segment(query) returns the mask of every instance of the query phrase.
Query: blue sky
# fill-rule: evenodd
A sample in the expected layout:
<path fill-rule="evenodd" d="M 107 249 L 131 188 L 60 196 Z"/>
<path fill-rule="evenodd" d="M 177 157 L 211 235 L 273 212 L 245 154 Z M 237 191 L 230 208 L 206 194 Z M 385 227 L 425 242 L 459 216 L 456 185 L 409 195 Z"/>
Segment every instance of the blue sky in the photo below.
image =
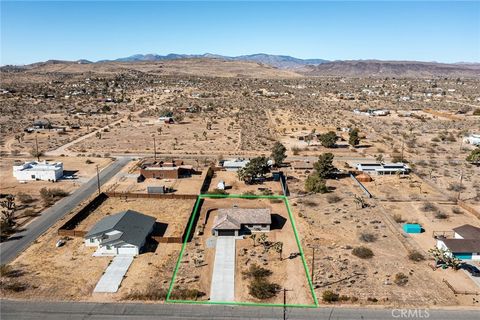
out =
<path fill-rule="evenodd" d="M 257 53 L 284 54 L 301 58 L 350 59 L 414 60 L 450 62 L 466 61 L 480 63 L 480 1 L 460 2 L 408 1 L 404 2 L 388 1 L 366 2 L 362 1 L 346 2 L 288 2 L 284 1 L 242 2 L 226 1 L 222 2 L 184 1 L 168 2 L 152 1 L 142 2 L 112 1 L 93 2 L 57 1 L 53 2 L 39 1 L 1 1 L 1 64 L 24 64 L 51 59 L 77 60 L 82 58 L 92 60 L 119 58 L 139 53 L 213 53 L 227 55 L 237 55 Z"/>

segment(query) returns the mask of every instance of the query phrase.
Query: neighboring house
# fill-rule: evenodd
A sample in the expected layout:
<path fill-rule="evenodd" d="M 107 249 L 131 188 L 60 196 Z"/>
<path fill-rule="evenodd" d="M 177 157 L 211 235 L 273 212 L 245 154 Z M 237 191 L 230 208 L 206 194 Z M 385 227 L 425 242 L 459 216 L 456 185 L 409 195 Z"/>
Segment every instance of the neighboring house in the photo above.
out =
<path fill-rule="evenodd" d="M 52 125 L 50 121 L 48 120 L 44 120 L 40 119 L 33 122 L 33 129 L 51 129 L 52 127 Z"/>
<path fill-rule="evenodd" d="M 480 146 L 480 134 L 472 134 L 464 138 L 463 141 L 466 143 L 471 144 L 476 146 Z"/>
<path fill-rule="evenodd" d="M 190 177 L 194 172 L 193 166 L 189 165 L 183 165 L 183 162 L 179 165 L 176 164 L 174 160 L 170 163 L 162 162 L 142 165 L 140 171 L 140 175 L 145 178 L 168 179 L 177 179 L 186 177 Z"/>
<path fill-rule="evenodd" d="M 26 162 L 22 164 L 13 164 L 13 175 L 17 180 L 22 181 L 33 181 L 38 180 L 51 181 L 55 182 L 63 176 L 63 162 L 50 163 L 45 161 L 42 162 L 33 161 L 29 162 Z"/>
<path fill-rule="evenodd" d="M 401 163 L 358 163 L 360 164 L 355 164 L 356 170 L 368 173 L 373 173 L 379 175 L 397 174 L 399 172 L 402 174 L 408 174 L 411 169 L 407 164 Z"/>
<path fill-rule="evenodd" d="M 174 122 L 174 121 L 173 117 L 160 117 L 158 118 L 159 122 L 162 122 L 168 124 L 173 124 Z"/>
<path fill-rule="evenodd" d="M 480 228 L 467 224 L 458 227 L 453 229 L 454 233 L 454 237 L 452 239 L 441 237 L 437 239 L 437 248 L 447 250 L 454 256 L 462 260 L 469 260 L 480 261 Z"/>
<path fill-rule="evenodd" d="M 272 222 L 270 209 L 266 208 L 240 208 L 233 206 L 235 207 L 218 209 L 218 214 L 214 221 L 212 229 L 212 234 L 216 236 L 236 236 L 253 232 L 264 232 L 269 231 Z"/>
<path fill-rule="evenodd" d="M 99 247 L 95 255 L 118 255 L 122 254 L 129 255 L 138 255 L 141 249 L 144 245 L 148 236 L 153 230 L 156 220 L 154 217 L 148 216 L 132 210 L 128 210 L 104 218 L 95 224 L 91 230 L 85 236 L 85 246 Z"/>
<path fill-rule="evenodd" d="M 240 169 L 244 168 L 250 161 L 251 160 L 241 159 L 234 159 L 230 160 L 225 160 L 223 163 L 222 167 L 228 171 L 237 171 Z"/>

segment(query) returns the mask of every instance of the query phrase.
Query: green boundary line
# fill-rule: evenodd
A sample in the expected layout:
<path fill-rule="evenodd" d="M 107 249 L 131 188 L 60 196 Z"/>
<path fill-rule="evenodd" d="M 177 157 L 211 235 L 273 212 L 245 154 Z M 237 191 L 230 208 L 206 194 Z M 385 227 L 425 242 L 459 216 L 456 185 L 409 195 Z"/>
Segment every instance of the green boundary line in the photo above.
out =
<path fill-rule="evenodd" d="M 237 194 L 227 195 L 205 194 L 200 194 L 197 199 L 194 207 L 194 211 L 190 219 L 186 235 L 180 251 L 179 255 L 169 287 L 165 302 L 170 303 L 206 304 L 207 305 L 229 305 L 252 306 L 277 307 L 283 307 L 283 304 L 256 303 L 246 302 L 235 302 L 213 301 L 176 300 L 170 299 L 173 289 L 175 281 L 188 240 L 190 236 L 195 219 L 198 212 L 198 208 L 202 200 L 206 198 L 234 198 L 257 199 L 282 199 L 286 207 L 291 223 L 294 232 L 295 238 L 300 254 L 311 293 L 314 303 L 310 305 L 300 304 L 286 304 L 287 307 L 310 308 L 314 308 L 318 307 L 318 301 L 313 286 L 309 271 L 296 227 L 287 197 L 282 195 L 277 196 L 271 195 L 243 195 Z"/>

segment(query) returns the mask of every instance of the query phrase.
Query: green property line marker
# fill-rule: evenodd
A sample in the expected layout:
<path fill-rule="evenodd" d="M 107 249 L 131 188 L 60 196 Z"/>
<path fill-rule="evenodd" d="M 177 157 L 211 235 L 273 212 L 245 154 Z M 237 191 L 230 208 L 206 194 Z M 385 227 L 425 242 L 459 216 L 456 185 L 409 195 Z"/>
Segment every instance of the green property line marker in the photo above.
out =
<path fill-rule="evenodd" d="M 298 233 L 296 228 L 295 223 L 289 204 L 287 197 L 283 195 L 253 195 L 231 194 L 226 195 L 218 194 L 201 194 L 197 198 L 192 215 L 190 219 L 187 231 L 174 271 L 169 287 L 165 302 L 170 303 L 200 304 L 209 305 L 227 305 L 250 306 L 277 307 L 281 307 L 314 308 L 318 307 L 318 301 L 315 293 L 310 275 Z M 264 303 L 242 302 L 207 301 L 181 300 L 170 299 L 176 278 L 186 246 L 192 230 L 193 224 L 198 213 L 198 209 L 202 200 L 208 198 L 234 198 L 257 199 L 282 199 L 286 207 L 291 223 L 294 232 L 295 238 L 300 254 L 309 286 L 314 302 L 314 304 L 276 304 Z"/>

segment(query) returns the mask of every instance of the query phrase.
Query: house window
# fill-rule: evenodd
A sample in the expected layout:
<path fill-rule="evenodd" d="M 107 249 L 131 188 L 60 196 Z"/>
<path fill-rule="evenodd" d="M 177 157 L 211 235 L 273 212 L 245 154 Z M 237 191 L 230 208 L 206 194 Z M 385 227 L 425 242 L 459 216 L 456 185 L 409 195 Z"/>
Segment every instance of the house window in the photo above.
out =
<path fill-rule="evenodd" d="M 267 225 L 262 224 L 261 227 L 263 228 L 267 227 Z"/>
<path fill-rule="evenodd" d="M 106 245 L 106 249 L 108 250 L 111 250 L 112 248 L 112 246 L 110 245 Z"/>
<path fill-rule="evenodd" d="M 94 238 L 91 238 L 89 239 L 90 243 L 94 243 L 95 242 Z"/>

